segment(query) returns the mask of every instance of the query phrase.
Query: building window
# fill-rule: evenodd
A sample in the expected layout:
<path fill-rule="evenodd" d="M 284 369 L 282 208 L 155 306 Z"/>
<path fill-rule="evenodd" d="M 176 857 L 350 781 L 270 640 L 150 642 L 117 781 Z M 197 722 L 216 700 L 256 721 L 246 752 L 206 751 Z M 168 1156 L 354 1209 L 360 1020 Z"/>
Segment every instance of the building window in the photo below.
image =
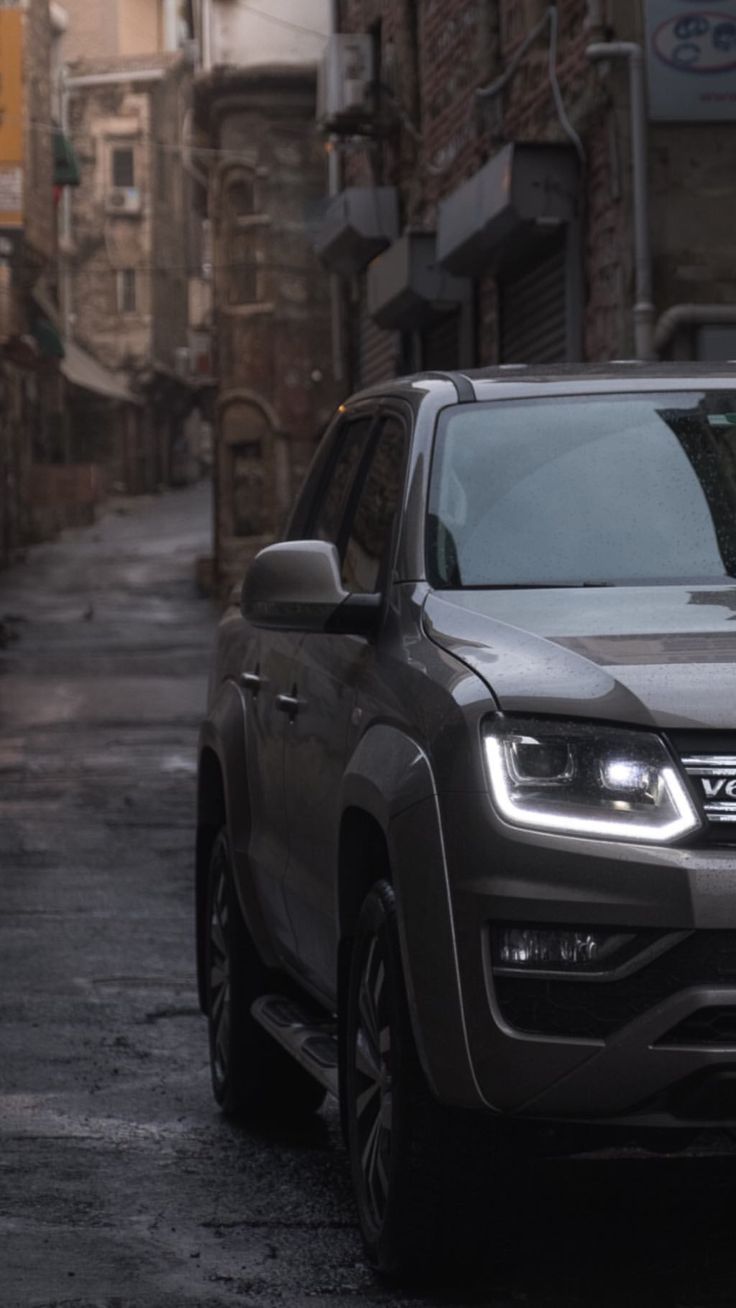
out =
<path fill-rule="evenodd" d="M 137 286 L 135 269 L 122 269 L 117 271 L 117 297 L 118 313 L 135 313 L 137 308 Z"/>
<path fill-rule="evenodd" d="M 228 187 L 228 198 L 231 215 L 236 218 L 249 216 L 255 212 L 255 189 L 254 180 L 250 177 L 242 176 Z"/>
<path fill-rule="evenodd" d="M 230 232 L 230 239 L 228 243 L 229 255 L 227 274 L 227 302 L 231 305 L 255 303 L 258 299 L 256 252 L 251 235 L 246 232 Z"/>
<path fill-rule="evenodd" d="M 111 179 L 113 187 L 127 188 L 135 186 L 135 173 L 134 152 L 133 147 L 117 147 L 112 150 L 111 161 Z"/>
<path fill-rule="evenodd" d="M 165 202 L 167 200 L 169 191 L 169 158 L 168 147 L 166 143 L 162 142 L 158 145 L 157 156 L 157 174 L 156 183 L 158 199 Z"/>

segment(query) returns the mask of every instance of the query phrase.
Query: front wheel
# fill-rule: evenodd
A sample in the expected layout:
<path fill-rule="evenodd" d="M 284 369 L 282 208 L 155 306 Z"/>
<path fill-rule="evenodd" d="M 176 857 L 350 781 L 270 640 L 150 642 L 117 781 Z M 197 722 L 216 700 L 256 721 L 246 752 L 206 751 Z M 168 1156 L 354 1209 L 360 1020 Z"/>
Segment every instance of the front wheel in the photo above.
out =
<path fill-rule="evenodd" d="M 489 1168 L 494 1142 L 493 1122 L 440 1105 L 429 1091 L 415 1046 L 404 985 L 393 888 L 381 880 L 372 887 L 361 910 L 353 949 L 347 995 L 344 1109 L 352 1175 L 362 1234 L 370 1263 L 383 1273 L 423 1276 L 447 1269 L 477 1253 L 492 1186 L 498 1179 Z"/>

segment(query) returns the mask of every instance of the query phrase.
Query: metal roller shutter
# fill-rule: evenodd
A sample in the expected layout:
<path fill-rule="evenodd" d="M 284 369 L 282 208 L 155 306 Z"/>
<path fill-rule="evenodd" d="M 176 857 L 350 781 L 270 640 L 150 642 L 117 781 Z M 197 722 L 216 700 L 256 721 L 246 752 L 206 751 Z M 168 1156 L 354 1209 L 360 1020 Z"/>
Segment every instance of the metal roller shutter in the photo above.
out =
<path fill-rule="evenodd" d="M 422 368 L 429 371 L 457 369 L 460 365 L 460 312 L 453 312 L 445 316 L 422 334 Z"/>
<path fill-rule="evenodd" d="M 368 314 L 363 300 L 360 307 L 360 315 L 358 339 L 357 383 L 360 388 L 393 378 L 398 375 L 401 344 L 400 333 L 383 330 L 376 325 Z"/>
<path fill-rule="evenodd" d="M 550 363 L 566 361 L 567 355 L 567 286 L 565 250 L 564 246 L 531 267 L 500 282 L 500 363 Z"/>

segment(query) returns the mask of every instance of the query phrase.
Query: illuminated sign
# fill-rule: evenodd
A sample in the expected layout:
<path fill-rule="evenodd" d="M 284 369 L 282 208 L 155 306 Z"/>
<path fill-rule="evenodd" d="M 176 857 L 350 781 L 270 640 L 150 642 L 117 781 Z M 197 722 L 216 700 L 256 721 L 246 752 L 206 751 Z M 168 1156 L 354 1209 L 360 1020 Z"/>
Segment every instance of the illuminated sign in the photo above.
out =
<path fill-rule="evenodd" d="M 717 0 L 644 0 L 646 20 L 646 44 L 650 116 L 657 121 L 715 121 L 736 119 L 736 0 L 719 4 Z"/>

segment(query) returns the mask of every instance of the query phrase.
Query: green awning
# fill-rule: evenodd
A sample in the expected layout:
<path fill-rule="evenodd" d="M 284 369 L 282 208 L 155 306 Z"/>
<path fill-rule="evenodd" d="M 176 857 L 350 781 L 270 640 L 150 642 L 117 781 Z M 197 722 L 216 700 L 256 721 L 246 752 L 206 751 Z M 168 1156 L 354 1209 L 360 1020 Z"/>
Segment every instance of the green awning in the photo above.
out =
<path fill-rule="evenodd" d="M 70 141 L 60 128 L 54 130 L 53 140 L 54 162 L 54 185 L 58 187 L 79 186 L 81 181 L 79 165 L 74 149 Z"/>
<path fill-rule="evenodd" d="M 48 318 L 38 317 L 34 323 L 31 330 L 38 346 L 39 352 L 42 358 L 54 358 L 63 359 L 65 355 L 65 349 L 60 334 Z"/>

